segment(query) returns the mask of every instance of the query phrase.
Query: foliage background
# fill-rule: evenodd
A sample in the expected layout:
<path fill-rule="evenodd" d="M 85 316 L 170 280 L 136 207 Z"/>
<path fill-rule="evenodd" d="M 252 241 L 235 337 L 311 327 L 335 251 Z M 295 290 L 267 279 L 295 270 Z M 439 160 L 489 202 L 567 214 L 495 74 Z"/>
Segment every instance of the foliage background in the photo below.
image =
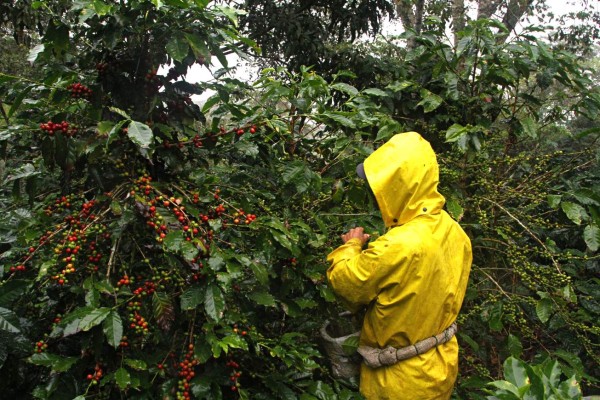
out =
<path fill-rule="evenodd" d="M 372 199 L 354 173 L 355 165 L 392 134 L 413 129 L 423 133 L 438 153 L 448 211 L 465 227 L 473 242 L 475 257 L 469 289 L 460 319 L 461 371 L 455 397 L 479 400 L 493 394 L 506 399 L 515 385 L 518 394 L 546 398 L 559 389 L 565 398 L 579 398 L 576 381 L 586 394 L 598 393 L 599 217 L 598 77 L 592 63 L 579 56 L 581 41 L 567 49 L 564 42 L 546 43 L 533 25 L 516 36 L 494 17 L 468 20 L 451 41 L 445 35 L 448 14 L 430 4 L 420 29 L 409 29 L 399 38 L 356 44 L 357 34 L 374 29 L 393 6 L 376 1 L 344 32 L 339 22 L 348 10 L 306 5 L 305 15 L 338 31 L 336 42 L 326 43 L 326 52 L 307 50 L 312 25 L 297 24 L 298 35 L 282 34 L 288 65 L 261 59 L 262 71 L 254 82 L 241 82 L 219 69 L 210 82 L 187 83 L 186 72 L 194 65 L 210 66 L 217 59 L 225 68 L 230 51 L 247 57 L 266 45 L 252 25 L 253 5 L 265 7 L 269 2 L 243 4 L 239 10 L 205 0 L 103 2 L 38 1 L 13 4 L 3 25 L 3 47 L 29 46 L 30 69 L 16 50 L 2 57 L 0 146 L 1 214 L 0 313 L 0 390 L 15 397 L 25 392 L 36 398 L 359 398 L 355 381 L 334 379 L 319 341 L 318 328 L 341 311 L 324 278 L 324 257 L 344 230 L 359 223 L 376 236 L 384 232 Z M 210 91 L 214 94 L 202 105 L 193 104 L 190 97 Z M 307 54 L 316 57 L 310 68 L 303 65 Z"/>

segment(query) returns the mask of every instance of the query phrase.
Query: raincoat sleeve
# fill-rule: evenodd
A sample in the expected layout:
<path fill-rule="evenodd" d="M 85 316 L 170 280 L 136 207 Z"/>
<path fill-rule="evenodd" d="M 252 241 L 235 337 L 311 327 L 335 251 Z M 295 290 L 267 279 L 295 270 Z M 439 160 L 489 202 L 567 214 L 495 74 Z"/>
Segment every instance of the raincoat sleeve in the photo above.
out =
<path fill-rule="evenodd" d="M 382 242 L 386 240 L 382 237 L 370 244 L 368 248 L 363 251 L 360 239 L 351 239 L 328 255 L 327 260 L 331 265 L 327 271 L 327 277 L 333 290 L 343 303 L 350 311 L 355 312 L 375 299 L 384 283 L 389 271 L 384 261 L 386 257 L 382 257 L 384 250 L 387 246 Z"/>

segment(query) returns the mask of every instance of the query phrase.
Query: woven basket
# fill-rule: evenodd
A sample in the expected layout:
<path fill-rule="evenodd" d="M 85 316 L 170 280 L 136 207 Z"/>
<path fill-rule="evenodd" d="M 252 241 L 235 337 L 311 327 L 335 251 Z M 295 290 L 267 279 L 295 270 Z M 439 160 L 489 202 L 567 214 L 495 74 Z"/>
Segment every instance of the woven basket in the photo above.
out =
<path fill-rule="evenodd" d="M 345 341 L 351 338 L 360 336 L 360 331 L 356 331 L 356 321 L 353 321 L 354 316 L 349 313 L 342 313 L 338 319 L 332 320 L 327 320 L 320 329 L 320 333 L 323 340 L 323 346 L 330 360 L 332 373 L 335 378 L 346 379 L 357 377 L 360 373 L 361 357 L 356 351 L 349 355 L 343 346 Z"/>

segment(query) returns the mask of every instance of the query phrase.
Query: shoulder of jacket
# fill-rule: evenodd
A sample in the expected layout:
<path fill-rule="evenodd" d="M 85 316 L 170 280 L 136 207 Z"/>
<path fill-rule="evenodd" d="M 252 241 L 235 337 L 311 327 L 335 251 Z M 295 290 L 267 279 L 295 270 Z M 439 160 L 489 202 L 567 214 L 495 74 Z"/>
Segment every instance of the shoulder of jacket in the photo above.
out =
<path fill-rule="evenodd" d="M 420 252 L 422 246 L 421 244 L 424 239 L 420 235 L 416 235 L 413 229 L 405 225 L 395 227 L 389 230 L 375 241 L 371 244 L 377 247 L 379 251 L 383 253 L 388 252 L 397 252 L 401 251 L 405 254 L 416 253 Z"/>

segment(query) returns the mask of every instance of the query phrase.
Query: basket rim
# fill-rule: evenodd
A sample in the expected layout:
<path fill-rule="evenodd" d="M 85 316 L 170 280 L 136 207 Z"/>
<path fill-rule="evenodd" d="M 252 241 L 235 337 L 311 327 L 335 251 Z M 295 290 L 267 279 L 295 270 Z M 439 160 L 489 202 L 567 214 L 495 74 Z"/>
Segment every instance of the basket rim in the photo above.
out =
<path fill-rule="evenodd" d="M 320 329 L 320 333 L 323 338 L 324 339 L 330 342 L 336 343 L 341 339 L 345 340 L 346 339 L 355 336 L 360 336 L 361 330 L 359 330 L 350 334 L 342 336 L 336 337 L 335 338 L 330 335 L 327 331 L 327 327 L 333 322 L 329 319 L 325 321 L 325 322 Z"/>

